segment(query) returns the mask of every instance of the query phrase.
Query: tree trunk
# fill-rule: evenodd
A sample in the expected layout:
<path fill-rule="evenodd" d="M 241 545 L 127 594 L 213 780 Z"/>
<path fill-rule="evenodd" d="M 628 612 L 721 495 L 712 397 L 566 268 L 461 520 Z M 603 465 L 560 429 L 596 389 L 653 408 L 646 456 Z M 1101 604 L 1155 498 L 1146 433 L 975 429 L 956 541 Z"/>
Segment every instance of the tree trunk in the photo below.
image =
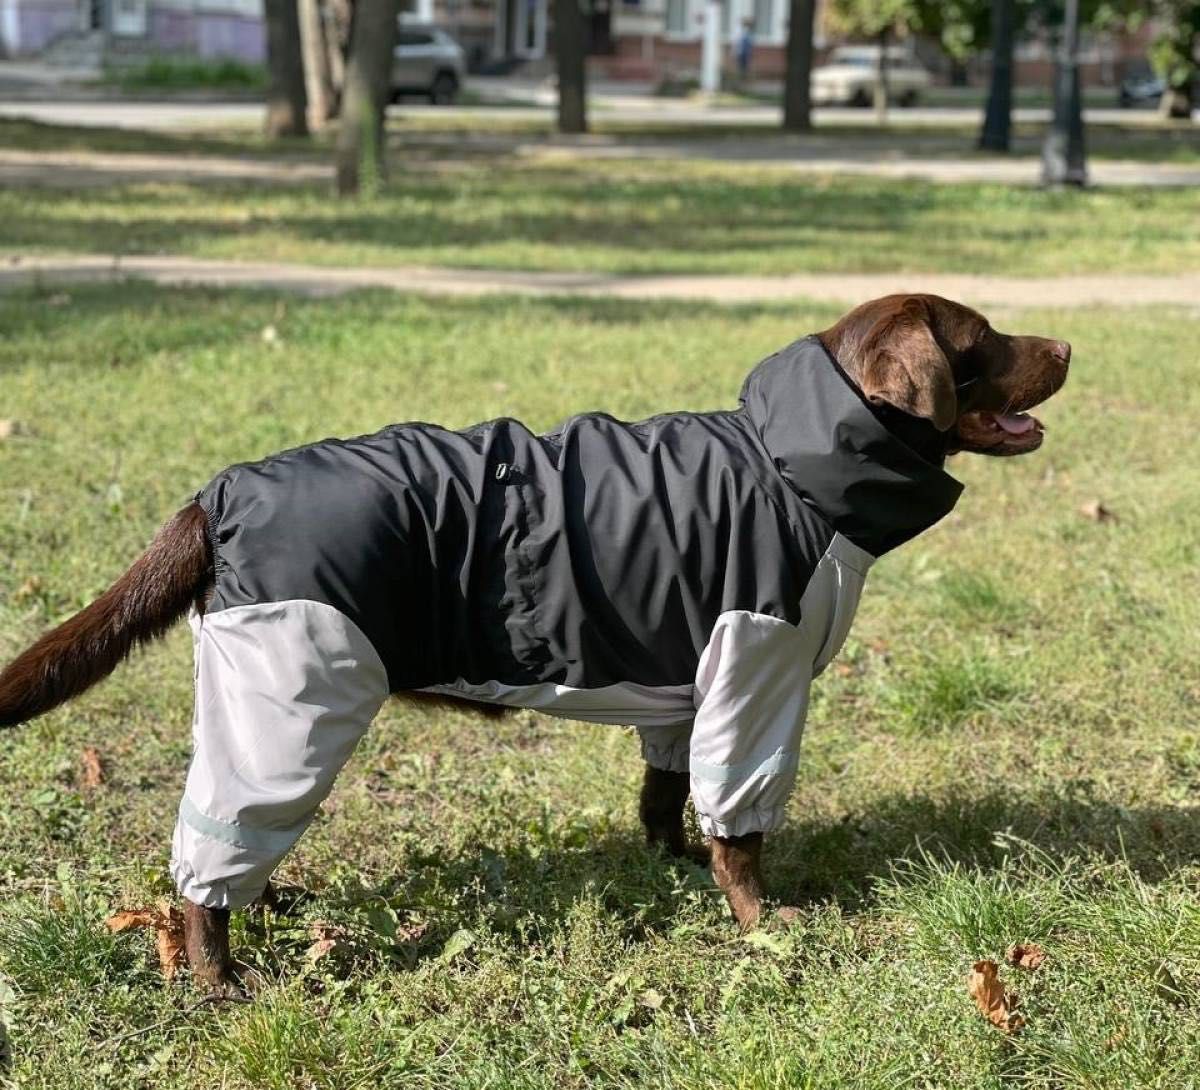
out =
<path fill-rule="evenodd" d="M 880 125 L 886 123 L 889 105 L 888 66 L 887 48 L 890 36 L 889 28 L 885 27 L 878 35 L 879 57 L 877 65 L 874 92 L 874 104 L 876 119 Z"/>
<path fill-rule="evenodd" d="M 1160 115 L 1165 119 L 1189 119 L 1196 104 L 1197 82 L 1200 78 L 1195 57 L 1197 39 L 1200 35 L 1200 4 L 1176 5 L 1174 21 L 1163 31 L 1153 49 L 1156 66 L 1162 71 L 1167 85 L 1160 103 Z"/>
<path fill-rule="evenodd" d="M 804 132 L 811 130 L 811 79 L 815 9 L 815 0 L 790 0 L 783 110 L 783 127 L 786 131 Z"/>
<path fill-rule="evenodd" d="M 297 0 L 265 0 L 264 11 L 267 33 L 267 51 L 269 82 L 266 107 L 265 130 L 269 137 L 292 136 L 307 136 L 305 76 L 302 55 Z"/>
<path fill-rule="evenodd" d="M 298 0 L 303 63 L 308 104 L 308 121 L 310 129 L 319 130 L 335 115 L 335 104 L 322 16 L 317 0 Z"/>
<path fill-rule="evenodd" d="M 555 0 L 555 20 L 554 29 L 558 82 L 558 130 L 564 133 L 583 133 L 587 131 L 586 100 L 586 29 L 579 0 Z"/>
<path fill-rule="evenodd" d="M 1011 121 L 1014 37 L 1014 0 L 993 0 L 991 16 L 992 62 L 989 93 L 979 144 L 980 149 L 1003 152 L 1009 152 L 1011 144 Z"/>
<path fill-rule="evenodd" d="M 336 153 L 337 192 L 342 195 L 357 194 L 362 188 L 373 193 L 383 179 L 385 170 L 384 111 L 390 98 L 392 57 L 397 33 L 397 0 L 355 0 Z"/>

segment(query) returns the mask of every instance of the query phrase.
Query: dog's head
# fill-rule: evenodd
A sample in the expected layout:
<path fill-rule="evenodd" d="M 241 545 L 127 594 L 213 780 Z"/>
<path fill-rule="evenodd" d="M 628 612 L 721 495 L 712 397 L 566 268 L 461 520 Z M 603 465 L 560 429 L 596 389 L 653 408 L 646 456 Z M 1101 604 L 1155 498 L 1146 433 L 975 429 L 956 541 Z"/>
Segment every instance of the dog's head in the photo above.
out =
<path fill-rule="evenodd" d="M 1043 426 L 1026 412 L 1054 394 L 1065 382 L 1072 349 L 1067 342 L 1034 336 L 1003 334 L 993 329 L 985 317 L 970 308 L 935 295 L 891 295 L 860 305 L 818 337 L 871 404 L 893 407 L 908 415 L 929 420 L 945 437 L 944 453 L 963 451 L 993 455 L 1018 455 L 1037 449 L 1044 439 Z"/>

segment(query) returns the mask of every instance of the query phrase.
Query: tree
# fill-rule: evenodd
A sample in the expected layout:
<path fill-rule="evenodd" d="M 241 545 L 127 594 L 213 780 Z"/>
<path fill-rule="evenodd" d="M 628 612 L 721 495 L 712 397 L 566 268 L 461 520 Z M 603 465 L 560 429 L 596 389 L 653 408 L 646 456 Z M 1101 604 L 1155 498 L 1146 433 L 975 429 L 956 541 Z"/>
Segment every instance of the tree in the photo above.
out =
<path fill-rule="evenodd" d="M 832 23 L 845 34 L 875 39 L 879 47 L 879 53 L 875 79 L 874 104 L 877 117 L 882 122 L 886 118 L 889 102 L 887 71 L 889 42 L 896 33 L 905 33 L 921 26 L 921 5 L 919 0 L 831 0 L 830 13 Z"/>
<path fill-rule="evenodd" d="M 301 44 L 308 105 L 308 122 L 311 129 L 319 130 L 336 115 L 336 98 L 329 61 L 329 51 L 325 36 L 326 30 L 320 7 L 319 0 L 298 0 Z"/>
<path fill-rule="evenodd" d="M 1200 92 L 1200 68 L 1196 60 L 1197 49 L 1200 44 L 1200 4 L 1192 0 L 1161 0 L 1156 6 L 1163 27 L 1151 48 L 1151 58 L 1155 68 L 1167 85 L 1161 105 L 1162 117 L 1188 120 L 1198 104 L 1197 97 Z"/>
<path fill-rule="evenodd" d="M 980 149 L 1009 152 L 1011 144 L 1011 120 L 1015 26 L 1015 10 L 1013 0 L 993 0 L 990 31 L 992 59 L 988 97 L 979 142 Z"/>
<path fill-rule="evenodd" d="M 786 62 L 783 107 L 783 128 L 788 131 L 805 132 L 811 129 L 811 74 L 813 54 L 813 39 L 815 12 L 815 0 L 791 0 L 786 48 Z"/>
<path fill-rule="evenodd" d="M 580 0 L 555 0 L 554 12 L 555 16 L 554 35 L 558 82 L 558 130 L 564 133 L 585 133 L 588 128 L 586 112 L 586 71 L 587 31 Z"/>
<path fill-rule="evenodd" d="M 350 42 L 336 152 L 336 186 L 340 195 L 357 194 L 363 187 L 374 191 L 385 174 L 384 116 L 391 90 L 391 67 L 397 32 L 398 14 L 396 0 L 355 0 L 351 23 Z"/>
<path fill-rule="evenodd" d="M 265 0 L 264 9 L 267 33 L 268 84 L 265 125 L 266 134 L 271 137 L 309 135 L 306 117 L 307 102 L 297 0 Z"/>

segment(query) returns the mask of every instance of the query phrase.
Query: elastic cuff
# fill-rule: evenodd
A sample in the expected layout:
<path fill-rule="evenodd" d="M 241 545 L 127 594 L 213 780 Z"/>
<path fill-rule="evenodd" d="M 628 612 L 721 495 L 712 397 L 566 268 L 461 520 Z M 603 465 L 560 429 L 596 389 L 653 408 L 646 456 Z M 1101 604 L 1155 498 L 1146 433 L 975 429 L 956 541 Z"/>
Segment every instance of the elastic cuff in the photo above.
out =
<path fill-rule="evenodd" d="M 256 885 L 233 888 L 226 881 L 217 881 L 210 884 L 199 883 L 189 866 L 178 859 L 171 859 L 170 873 L 180 894 L 189 901 L 205 908 L 235 910 L 245 908 L 261 896 L 266 887 L 266 881 Z"/>
<path fill-rule="evenodd" d="M 752 833 L 764 833 L 772 831 L 783 824 L 785 813 L 785 806 L 767 807 L 755 807 L 748 808 L 730 816 L 727 820 L 720 820 L 699 812 L 697 815 L 701 829 L 705 836 L 737 837 Z"/>
<path fill-rule="evenodd" d="M 643 759 L 653 768 L 662 771 L 677 773 L 688 773 L 690 766 L 690 750 L 692 727 L 690 723 L 682 727 L 638 728 Z"/>

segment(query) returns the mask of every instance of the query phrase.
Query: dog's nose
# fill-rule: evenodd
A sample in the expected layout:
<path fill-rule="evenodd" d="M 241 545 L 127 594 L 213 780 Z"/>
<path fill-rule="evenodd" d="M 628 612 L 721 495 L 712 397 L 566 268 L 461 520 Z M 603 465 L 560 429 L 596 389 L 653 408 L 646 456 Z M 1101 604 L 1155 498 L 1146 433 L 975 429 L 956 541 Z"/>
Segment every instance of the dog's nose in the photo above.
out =
<path fill-rule="evenodd" d="M 1072 351 L 1070 343 L 1062 340 L 1053 342 L 1051 348 L 1052 354 L 1065 363 L 1069 363 Z"/>

